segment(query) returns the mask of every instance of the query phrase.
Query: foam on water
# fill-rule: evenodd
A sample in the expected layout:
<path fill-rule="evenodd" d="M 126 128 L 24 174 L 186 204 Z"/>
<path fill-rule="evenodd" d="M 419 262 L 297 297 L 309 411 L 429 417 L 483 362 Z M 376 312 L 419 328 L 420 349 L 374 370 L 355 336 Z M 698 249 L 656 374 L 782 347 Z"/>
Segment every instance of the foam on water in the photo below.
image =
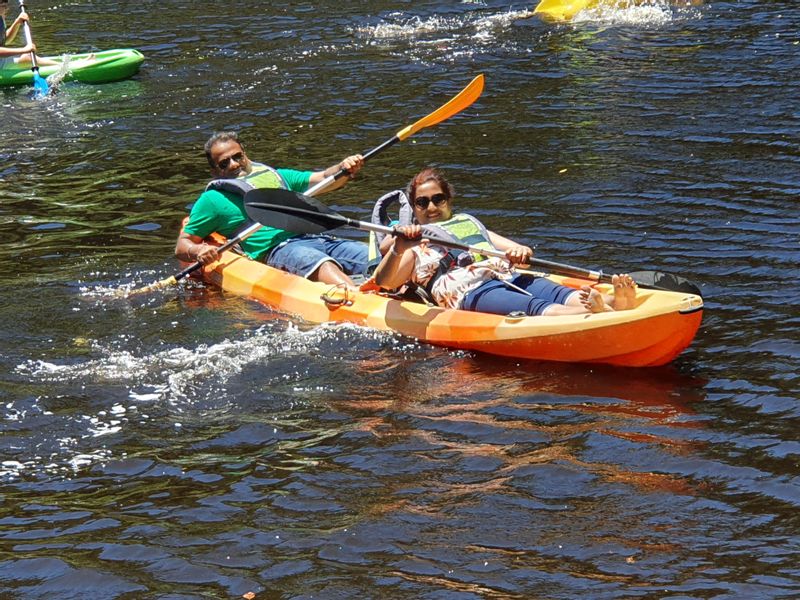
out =
<path fill-rule="evenodd" d="M 405 13 L 392 13 L 384 20 L 376 25 L 372 25 L 356 27 L 353 31 L 359 36 L 374 40 L 399 40 L 416 38 L 422 35 L 438 33 L 448 33 L 453 34 L 459 32 L 472 38 L 477 35 L 479 39 L 484 37 L 494 39 L 494 32 L 504 29 L 517 20 L 529 18 L 534 15 L 531 10 L 509 10 L 499 13 L 486 15 L 482 14 L 470 14 L 454 17 L 445 17 L 438 15 L 425 18 L 417 16 L 410 16 Z"/>
<path fill-rule="evenodd" d="M 462 18 L 447 18 L 436 16 L 425 19 L 400 13 L 394 13 L 388 17 L 394 21 L 384 22 L 375 25 L 356 27 L 354 31 L 364 37 L 377 40 L 409 39 L 422 34 L 445 31 L 462 27 L 464 22 Z"/>
<path fill-rule="evenodd" d="M 271 358 L 310 354 L 327 339 L 338 336 L 343 331 L 356 331 L 360 335 L 390 339 L 392 335 L 351 324 L 324 324 L 304 332 L 289 322 L 284 332 L 276 332 L 274 327 L 263 326 L 239 340 L 227 340 L 211 345 L 202 344 L 194 348 L 174 348 L 139 357 L 127 350 L 115 350 L 104 347 L 96 342 L 91 342 L 94 351 L 103 354 L 101 358 L 77 364 L 58 364 L 41 360 L 28 360 L 15 369 L 20 374 L 53 382 L 110 383 L 130 383 L 129 398 L 136 402 L 168 401 L 176 405 L 192 404 L 198 397 L 199 388 L 208 388 L 211 382 L 220 383 L 241 372 L 249 365 L 268 362 Z M 124 407 L 118 406 L 111 411 L 118 414 L 126 412 Z"/>
<path fill-rule="evenodd" d="M 47 77 L 47 82 L 51 89 L 54 90 L 61 84 L 64 79 L 71 71 L 71 55 L 64 55 L 59 70 Z"/>
<path fill-rule="evenodd" d="M 180 428 L 200 415 L 229 410 L 237 401 L 236 376 L 254 365 L 277 364 L 275 376 L 284 380 L 304 379 L 305 375 L 297 369 L 295 356 L 326 355 L 326 348 L 341 346 L 343 336 L 367 343 L 374 341 L 403 349 L 407 343 L 392 335 L 350 324 L 327 324 L 305 331 L 290 322 L 277 321 L 246 334 L 239 340 L 228 339 L 214 344 L 172 348 L 148 354 L 138 354 L 128 349 L 116 349 L 92 340 L 85 342 L 98 358 L 65 364 L 46 360 L 29 360 L 15 367 L 15 373 L 31 381 L 62 389 L 62 395 L 34 397 L 3 405 L 0 416 L 20 429 L 36 428 L 48 433 L 35 441 L 36 447 L 20 453 L 20 461 L 9 455 L 0 465 L 0 479 L 8 480 L 54 474 L 64 476 L 91 465 L 124 456 L 118 436 L 136 435 L 137 428 L 170 427 Z M 69 411 L 54 411 L 46 409 L 53 402 L 68 402 Z M 311 397 L 328 391 L 316 386 Z M 82 396 L 88 400 L 79 404 L 74 400 Z"/>
<path fill-rule="evenodd" d="M 572 20 L 573 24 L 589 23 L 600 24 L 608 26 L 622 26 L 649 27 L 660 26 L 672 22 L 677 18 L 689 18 L 697 15 L 692 7 L 698 2 L 671 2 L 667 0 L 630 0 L 626 2 L 601 2 L 590 8 L 579 12 Z"/>

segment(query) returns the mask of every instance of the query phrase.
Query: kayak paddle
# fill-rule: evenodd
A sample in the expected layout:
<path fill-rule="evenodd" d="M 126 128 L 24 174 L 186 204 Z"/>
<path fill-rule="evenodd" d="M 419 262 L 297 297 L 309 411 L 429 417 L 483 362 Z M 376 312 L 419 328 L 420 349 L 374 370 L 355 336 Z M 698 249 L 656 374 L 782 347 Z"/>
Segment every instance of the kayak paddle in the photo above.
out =
<path fill-rule="evenodd" d="M 47 81 L 40 75 L 35 52 L 31 52 L 32 69 L 34 81 L 34 95 L 37 97 L 45 97 L 49 92 L 49 87 Z M 23 24 L 23 29 L 27 45 L 32 44 L 32 34 L 28 23 L 26 20 Z M 23 0 L 20 0 L 20 11 L 22 14 L 26 14 L 25 6 Z"/>
<path fill-rule="evenodd" d="M 363 155 L 365 161 L 398 142 L 404 140 L 422 129 L 435 125 L 460 112 L 471 105 L 482 93 L 484 86 L 484 77 L 482 73 L 473 79 L 464 89 L 446 103 L 433 112 L 412 124 L 400 130 L 391 138 Z M 173 285 L 193 272 L 201 268 L 203 264 L 198 261 L 178 273 L 162 280 L 127 293 L 121 292 L 126 296 L 142 294 Z M 229 249 L 244 240 L 262 227 L 262 223 L 256 222 L 218 248 L 219 252 Z M 331 175 L 307 190 L 305 197 L 311 196 L 319 192 L 348 173 L 346 169 L 341 169 L 336 173 Z"/>
<path fill-rule="evenodd" d="M 249 191 L 245 197 L 245 208 L 248 216 L 259 223 L 299 234 L 317 234 L 344 226 L 391 235 L 395 231 L 389 227 L 352 219 L 339 214 L 320 202 L 303 194 L 281 189 L 259 189 Z M 644 288 L 689 293 L 701 296 L 699 288 L 687 279 L 677 275 L 653 271 L 640 271 L 630 274 L 638 286 Z M 536 258 L 529 258 L 528 264 L 546 269 L 554 273 L 598 282 L 612 283 L 612 276 L 605 273 Z M 423 225 L 423 237 L 436 244 L 478 254 L 505 258 L 505 252 L 490 250 L 442 239 L 434 235 L 427 235 Z"/>

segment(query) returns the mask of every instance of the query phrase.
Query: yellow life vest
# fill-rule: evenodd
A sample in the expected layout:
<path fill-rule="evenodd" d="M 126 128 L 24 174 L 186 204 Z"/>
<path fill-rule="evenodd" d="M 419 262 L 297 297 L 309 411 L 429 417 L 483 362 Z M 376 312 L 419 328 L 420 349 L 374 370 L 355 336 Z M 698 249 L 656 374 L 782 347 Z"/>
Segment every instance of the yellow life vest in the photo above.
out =
<path fill-rule="evenodd" d="M 488 230 L 479 220 L 468 214 L 462 213 L 453 215 L 446 221 L 424 225 L 423 230 L 447 240 L 487 250 L 496 250 L 490 239 Z M 484 260 L 489 257 L 481 254 L 472 253 L 474 261 Z"/>

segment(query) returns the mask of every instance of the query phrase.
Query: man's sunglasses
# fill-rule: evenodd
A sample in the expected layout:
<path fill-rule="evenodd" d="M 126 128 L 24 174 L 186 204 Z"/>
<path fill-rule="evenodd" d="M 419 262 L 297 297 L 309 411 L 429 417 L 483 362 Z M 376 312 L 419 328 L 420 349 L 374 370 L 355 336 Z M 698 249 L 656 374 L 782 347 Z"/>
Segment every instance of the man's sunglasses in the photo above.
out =
<path fill-rule="evenodd" d="M 237 163 L 241 163 L 244 157 L 244 153 L 240 151 L 237 153 L 218 162 L 217 165 L 219 169 L 226 170 L 229 166 L 232 161 L 236 161 Z"/>
<path fill-rule="evenodd" d="M 423 210 L 427 209 L 431 201 L 436 207 L 440 206 L 445 203 L 448 199 L 447 195 L 443 193 L 438 193 L 429 197 L 423 196 L 416 197 L 414 201 L 415 206 Z"/>

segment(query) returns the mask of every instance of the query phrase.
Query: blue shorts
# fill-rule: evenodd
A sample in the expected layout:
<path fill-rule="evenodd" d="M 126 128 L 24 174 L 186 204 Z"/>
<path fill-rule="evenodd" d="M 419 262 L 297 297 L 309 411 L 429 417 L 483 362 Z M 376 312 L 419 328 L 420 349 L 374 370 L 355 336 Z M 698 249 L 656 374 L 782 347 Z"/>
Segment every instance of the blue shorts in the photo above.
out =
<path fill-rule="evenodd" d="M 269 255 L 266 262 L 270 266 L 307 278 L 313 274 L 324 262 L 333 261 L 348 275 L 361 274 L 365 271 L 368 261 L 368 245 L 360 242 L 323 235 L 302 235 L 290 239 L 275 247 Z"/>
<path fill-rule="evenodd" d="M 499 280 L 492 280 L 484 283 L 467 293 L 461 302 L 461 308 L 467 310 L 505 315 L 515 312 L 521 312 L 530 316 L 541 315 L 545 309 L 554 304 L 565 304 L 570 296 L 578 290 L 572 288 L 556 284 L 545 278 L 524 274 L 519 274 L 512 279 L 511 283 L 529 292 L 531 296 L 509 287 Z"/>

